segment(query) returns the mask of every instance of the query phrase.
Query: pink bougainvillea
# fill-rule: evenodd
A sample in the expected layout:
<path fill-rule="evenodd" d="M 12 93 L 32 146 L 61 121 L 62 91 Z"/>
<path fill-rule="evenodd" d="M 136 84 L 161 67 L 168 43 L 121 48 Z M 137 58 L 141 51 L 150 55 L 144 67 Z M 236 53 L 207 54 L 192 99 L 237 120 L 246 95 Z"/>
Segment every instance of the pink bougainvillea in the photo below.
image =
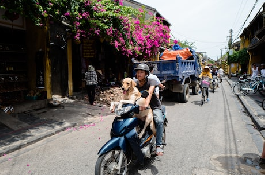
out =
<path fill-rule="evenodd" d="M 4 8 L 9 9 L 13 12 L 17 12 L 34 21 L 36 25 L 41 26 L 46 23 L 47 19 L 51 19 L 55 21 L 60 21 L 63 19 L 71 28 L 73 35 L 72 35 L 75 40 L 80 40 L 87 37 L 96 36 L 105 38 L 120 52 L 125 55 L 134 57 L 149 58 L 152 54 L 155 55 L 158 51 L 159 47 L 169 44 L 170 32 L 168 26 L 163 25 L 163 18 L 154 18 L 152 12 L 147 12 L 144 8 L 136 9 L 129 7 L 123 6 L 123 0 L 93 0 L 75 1 L 55 0 L 43 1 L 35 0 L 31 8 L 27 7 L 23 4 L 32 4 L 32 0 L 20 0 L 15 3 L 12 1 L 2 1 L 1 7 Z M 152 17 L 149 19 L 145 19 L 146 14 L 148 14 Z"/>

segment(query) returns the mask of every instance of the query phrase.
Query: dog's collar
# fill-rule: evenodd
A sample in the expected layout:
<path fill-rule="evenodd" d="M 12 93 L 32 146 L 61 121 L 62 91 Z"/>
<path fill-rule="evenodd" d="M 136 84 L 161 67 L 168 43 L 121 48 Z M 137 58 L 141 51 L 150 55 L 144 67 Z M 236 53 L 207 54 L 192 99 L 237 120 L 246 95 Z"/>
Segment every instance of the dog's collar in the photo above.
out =
<path fill-rule="evenodd" d="M 141 98 L 143 97 L 139 97 L 139 98 L 134 101 L 136 102 Z"/>

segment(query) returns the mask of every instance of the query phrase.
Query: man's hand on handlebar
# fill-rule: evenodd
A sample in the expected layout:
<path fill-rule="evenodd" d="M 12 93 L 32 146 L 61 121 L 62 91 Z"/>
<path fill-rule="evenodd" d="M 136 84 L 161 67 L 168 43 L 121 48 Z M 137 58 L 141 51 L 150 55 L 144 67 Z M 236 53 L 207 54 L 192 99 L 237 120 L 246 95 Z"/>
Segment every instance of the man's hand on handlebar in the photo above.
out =
<path fill-rule="evenodd" d="M 164 90 L 165 86 L 161 83 L 162 84 L 159 84 L 160 89 L 163 90 Z"/>

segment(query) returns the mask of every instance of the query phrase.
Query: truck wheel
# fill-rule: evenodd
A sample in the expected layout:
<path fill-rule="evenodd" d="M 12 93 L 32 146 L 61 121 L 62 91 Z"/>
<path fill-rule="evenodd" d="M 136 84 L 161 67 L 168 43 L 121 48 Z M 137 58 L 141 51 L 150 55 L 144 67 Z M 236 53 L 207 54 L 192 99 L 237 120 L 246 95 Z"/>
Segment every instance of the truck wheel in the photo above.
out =
<path fill-rule="evenodd" d="M 180 101 L 180 93 L 176 92 L 174 93 L 174 97 L 177 103 L 178 102 Z"/>
<path fill-rule="evenodd" d="M 192 87 L 192 94 L 194 95 L 198 95 L 199 88 L 199 84 L 197 82 L 196 86 Z"/>
<path fill-rule="evenodd" d="M 190 96 L 189 88 L 188 84 L 184 84 L 183 89 L 183 93 L 180 93 L 179 96 L 180 102 L 184 103 L 188 102 L 189 94 Z"/>

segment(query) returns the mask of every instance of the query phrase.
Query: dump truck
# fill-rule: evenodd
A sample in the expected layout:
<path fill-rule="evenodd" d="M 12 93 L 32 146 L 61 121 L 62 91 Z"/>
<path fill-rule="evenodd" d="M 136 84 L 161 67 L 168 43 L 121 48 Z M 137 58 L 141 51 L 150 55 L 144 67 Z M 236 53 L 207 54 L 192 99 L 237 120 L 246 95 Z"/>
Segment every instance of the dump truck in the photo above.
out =
<path fill-rule="evenodd" d="M 149 64 L 147 65 L 153 64 L 154 68 L 153 74 L 157 76 L 164 85 L 166 90 L 165 92 L 169 91 L 169 93 L 173 93 L 176 101 L 184 103 L 188 102 L 189 97 L 190 93 L 190 89 L 192 89 L 192 93 L 197 96 L 199 89 L 199 84 L 198 79 L 201 72 L 201 67 L 199 63 L 199 58 L 196 54 L 194 49 L 188 48 L 182 48 L 177 45 L 174 45 L 172 50 L 165 50 L 160 56 L 160 61 L 145 61 L 144 63 Z M 177 47 L 179 49 L 173 49 Z M 140 63 L 135 63 L 138 64 Z"/>

